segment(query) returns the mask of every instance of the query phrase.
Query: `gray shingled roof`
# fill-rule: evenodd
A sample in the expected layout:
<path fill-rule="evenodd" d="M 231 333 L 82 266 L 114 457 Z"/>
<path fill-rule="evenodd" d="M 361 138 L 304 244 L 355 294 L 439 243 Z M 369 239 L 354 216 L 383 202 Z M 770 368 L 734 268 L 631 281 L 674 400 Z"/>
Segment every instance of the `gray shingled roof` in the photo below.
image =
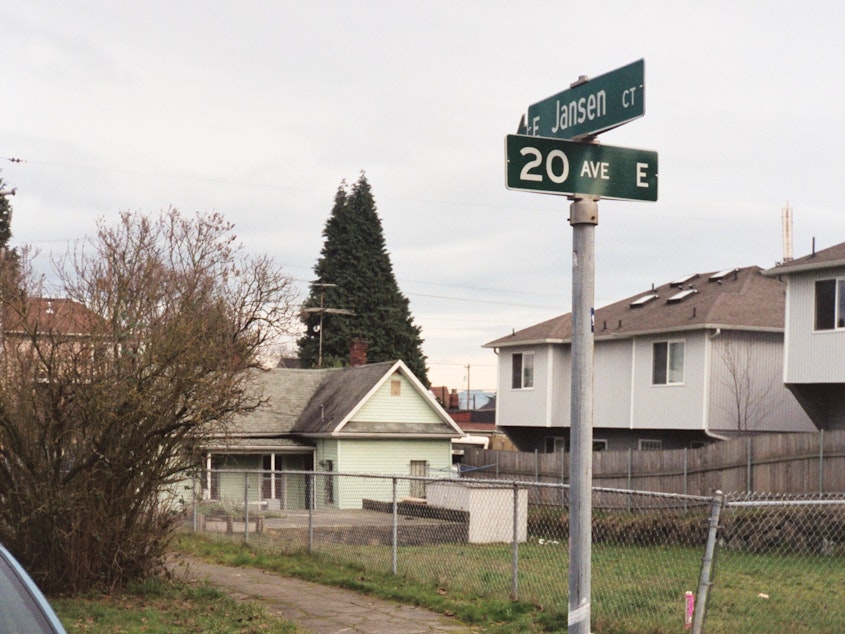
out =
<path fill-rule="evenodd" d="M 396 362 L 380 362 L 357 367 L 333 369 L 325 371 L 324 378 L 299 417 L 293 431 L 306 434 L 329 433 L 335 430 L 368 393 L 385 375 Z"/>
<path fill-rule="evenodd" d="M 696 274 L 679 286 L 667 283 L 596 310 L 595 319 L 595 336 L 596 340 L 646 334 L 719 327 L 749 330 L 784 331 L 785 284 L 775 278 L 765 277 L 759 267 L 754 266 L 734 269 L 720 281 L 710 281 L 715 272 Z M 541 343 L 562 343 L 570 341 L 572 331 L 571 312 L 487 343 L 484 347 L 492 348 Z M 667 300 L 684 290 L 695 290 L 684 299 L 673 303 Z M 634 301 L 653 294 L 658 297 L 638 307 L 631 307 Z"/>
<path fill-rule="evenodd" d="M 834 246 L 779 265 L 765 271 L 763 274 L 768 276 L 789 274 L 820 269 L 845 266 L 845 242 Z"/>
<path fill-rule="evenodd" d="M 257 375 L 255 384 L 268 403 L 253 412 L 237 417 L 227 430 L 229 437 L 244 439 L 277 438 L 284 436 L 304 436 L 333 433 L 398 362 L 389 361 L 348 368 L 306 369 L 272 368 Z M 431 424 L 420 426 L 408 420 L 397 427 L 382 423 L 377 424 L 380 433 L 433 433 L 437 432 Z M 360 431 L 353 426 L 348 431 Z"/>
<path fill-rule="evenodd" d="M 237 417 L 228 430 L 230 436 L 249 437 L 272 437 L 291 433 L 300 414 L 322 382 L 327 370 L 311 370 L 275 368 L 260 373 L 256 378 L 256 386 L 263 398 L 268 401 L 265 405 L 252 412 Z"/>

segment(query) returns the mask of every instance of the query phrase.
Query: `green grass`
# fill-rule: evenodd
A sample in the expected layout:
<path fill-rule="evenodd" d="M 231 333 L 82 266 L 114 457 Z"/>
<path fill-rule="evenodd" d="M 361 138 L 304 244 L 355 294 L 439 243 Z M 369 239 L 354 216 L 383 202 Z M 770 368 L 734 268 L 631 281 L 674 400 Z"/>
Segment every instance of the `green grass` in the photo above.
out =
<path fill-rule="evenodd" d="M 301 631 L 293 624 L 273 617 L 256 604 L 240 602 L 207 585 L 193 585 L 152 579 L 132 586 L 119 594 L 56 599 L 50 600 L 68 633 L 87 632 L 165 634 L 186 633 L 295 634 Z"/>
<path fill-rule="evenodd" d="M 519 546 L 518 601 L 512 601 L 511 546 L 448 544 L 399 548 L 398 576 L 391 575 L 391 549 L 383 546 L 322 545 L 312 556 L 299 551 L 280 552 L 277 541 L 263 540 L 261 545 L 244 546 L 237 541 L 211 540 L 187 534 L 176 541 L 176 549 L 230 565 L 251 566 L 429 608 L 454 617 L 487 632 L 544 632 L 567 631 L 568 556 L 565 544 L 543 545 L 533 539 Z M 845 562 L 839 557 L 744 554 L 723 550 L 718 556 L 705 629 L 710 634 L 745 632 L 845 632 L 845 614 L 836 598 L 845 586 Z M 698 592 L 702 547 L 662 546 L 637 547 L 594 544 L 592 563 L 592 631 L 598 634 L 636 633 L 663 634 L 683 631 L 684 591 Z"/>

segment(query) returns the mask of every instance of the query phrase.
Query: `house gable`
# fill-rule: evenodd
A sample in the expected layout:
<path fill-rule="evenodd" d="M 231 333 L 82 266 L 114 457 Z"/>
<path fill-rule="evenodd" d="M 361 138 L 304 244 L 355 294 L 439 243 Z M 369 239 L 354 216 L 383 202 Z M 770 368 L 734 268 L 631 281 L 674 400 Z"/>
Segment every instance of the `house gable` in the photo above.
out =
<path fill-rule="evenodd" d="M 394 434 L 398 433 L 413 434 L 438 435 L 442 434 L 455 435 L 455 430 L 449 425 L 401 372 L 397 370 L 387 376 L 362 404 L 337 431 L 347 434 L 356 433 Z"/>
<path fill-rule="evenodd" d="M 379 437 L 396 436 L 415 436 L 451 438 L 462 435 L 460 429 L 402 361 L 395 361 L 342 369 L 327 374 L 298 419 L 293 431 L 307 437 L 375 435 Z"/>

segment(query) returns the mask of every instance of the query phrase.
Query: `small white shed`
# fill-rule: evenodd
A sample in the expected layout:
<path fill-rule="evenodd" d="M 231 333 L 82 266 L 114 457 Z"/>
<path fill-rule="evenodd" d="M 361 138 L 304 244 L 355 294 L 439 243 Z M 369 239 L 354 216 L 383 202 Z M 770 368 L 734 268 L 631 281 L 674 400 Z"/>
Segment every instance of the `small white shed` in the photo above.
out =
<path fill-rule="evenodd" d="M 428 505 L 467 512 L 469 513 L 468 542 L 473 543 L 513 542 L 515 524 L 517 542 L 525 542 L 527 538 L 527 510 L 528 492 L 526 488 L 520 487 L 515 490 L 513 486 L 470 482 L 472 481 L 456 481 L 431 482 L 426 485 L 426 496 Z M 516 514 L 516 524 L 513 523 Z"/>

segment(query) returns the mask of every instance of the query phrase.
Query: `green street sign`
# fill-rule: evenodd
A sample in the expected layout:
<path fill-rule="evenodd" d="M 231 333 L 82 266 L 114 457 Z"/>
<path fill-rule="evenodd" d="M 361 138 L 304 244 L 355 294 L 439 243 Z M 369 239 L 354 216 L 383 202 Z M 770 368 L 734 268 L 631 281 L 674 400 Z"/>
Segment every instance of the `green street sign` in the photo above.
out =
<path fill-rule="evenodd" d="M 583 195 L 622 200 L 656 201 L 658 191 L 658 154 L 653 151 L 520 135 L 507 135 L 506 140 L 506 185 L 508 189 L 562 195 Z"/>
<path fill-rule="evenodd" d="M 644 59 L 633 63 L 569 88 L 544 100 L 529 106 L 525 126 L 519 133 L 534 136 L 568 139 L 601 133 L 644 115 Z"/>

